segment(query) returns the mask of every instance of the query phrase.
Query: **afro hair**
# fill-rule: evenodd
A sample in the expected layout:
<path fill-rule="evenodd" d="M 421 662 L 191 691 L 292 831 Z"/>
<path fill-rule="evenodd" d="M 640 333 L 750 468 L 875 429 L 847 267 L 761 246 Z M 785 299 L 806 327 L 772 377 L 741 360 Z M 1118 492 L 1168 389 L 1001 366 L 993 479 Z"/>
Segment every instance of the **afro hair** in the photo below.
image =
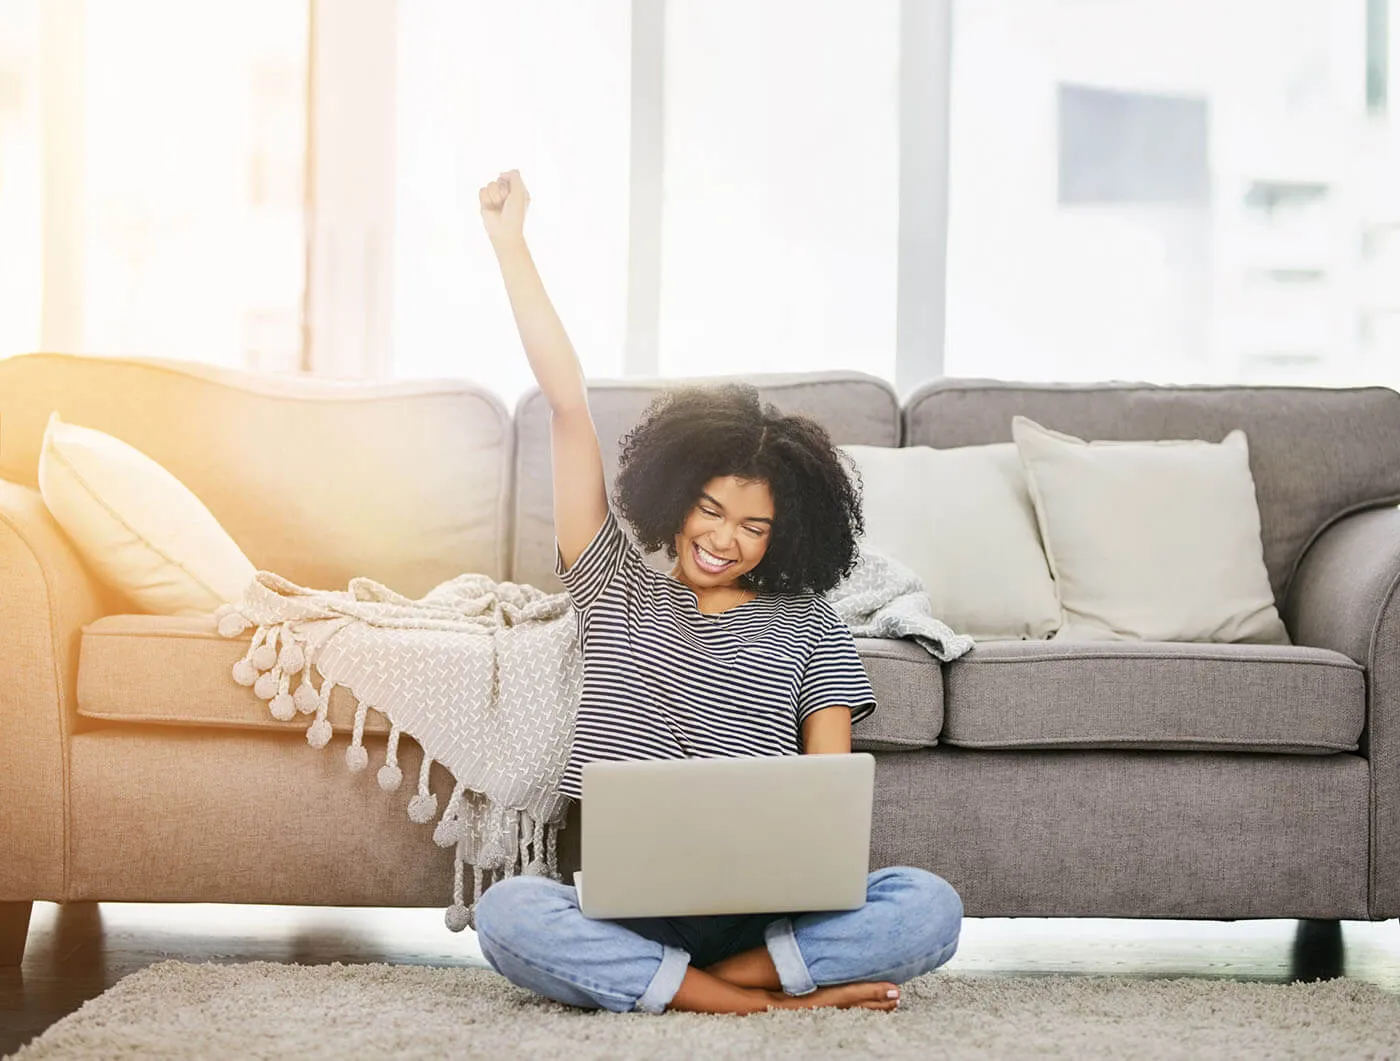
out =
<path fill-rule="evenodd" d="M 710 479 L 727 476 L 768 483 L 776 510 L 768 547 L 761 562 L 735 581 L 741 588 L 773 593 L 827 593 L 851 573 L 858 557 L 857 539 L 864 533 L 860 475 L 853 462 L 835 447 L 826 429 L 805 415 L 785 415 L 771 403 L 762 403 L 757 388 L 741 382 L 708 386 L 690 385 L 668 389 L 653 401 L 638 424 L 623 439 L 613 505 L 632 526 L 647 552 L 665 548 L 669 558 L 676 559 L 675 538 Z"/>

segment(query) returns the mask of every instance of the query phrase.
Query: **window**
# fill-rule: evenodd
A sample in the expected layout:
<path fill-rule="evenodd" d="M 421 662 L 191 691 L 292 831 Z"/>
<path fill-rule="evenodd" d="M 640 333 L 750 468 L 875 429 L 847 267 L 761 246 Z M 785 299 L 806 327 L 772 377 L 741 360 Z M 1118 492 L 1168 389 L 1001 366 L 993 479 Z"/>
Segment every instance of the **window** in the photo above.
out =
<path fill-rule="evenodd" d="M 0 357 L 40 347 L 42 203 L 41 115 L 39 101 L 40 33 L 39 0 L 0 3 Z"/>
<path fill-rule="evenodd" d="M 659 372 L 668 376 L 853 368 L 894 379 L 899 207 L 899 3 L 895 0 L 672 0 L 666 10 L 664 142 Z"/>
<path fill-rule="evenodd" d="M 1390 238 L 1400 220 L 1399 126 L 1367 104 L 1368 54 L 1375 71 L 1377 3 L 1367 4 L 1309 0 L 1123 0 L 1110 4 L 1072 0 L 956 0 L 952 59 L 947 374 L 1042 379 L 1325 384 L 1400 383 L 1395 323 L 1400 279 Z"/>
<path fill-rule="evenodd" d="M 543 0 L 501 3 L 417 0 L 399 5 L 394 375 L 401 377 L 466 377 L 500 394 L 509 406 L 534 383 L 491 247 L 480 221 L 477 190 L 504 170 L 519 169 L 533 196 L 525 231 L 539 270 L 588 376 L 620 376 L 626 323 L 629 182 L 630 0 L 587 0 L 566 4 Z"/>
<path fill-rule="evenodd" d="M 0 264 L 0 302 L 20 309 L 3 334 L 4 354 L 33 350 L 184 358 L 257 368 L 295 368 L 299 357 L 304 264 L 303 201 L 308 13 L 307 0 L 256 0 L 235 5 L 194 5 L 175 0 L 124 0 L 121 4 L 36 2 L 0 5 L 0 183 L 4 254 Z M 42 282 L 42 328 L 33 324 Z"/>
<path fill-rule="evenodd" d="M 469 375 L 513 402 L 533 381 L 478 213 L 476 189 L 503 169 L 520 168 L 533 193 L 527 232 L 544 280 L 589 376 L 621 376 L 627 342 L 630 252 L 659 245 L 659 281 L 637 294 L 657 301 L 659 349 L 648 350 L 649 373 L 671 376 L 849 367 L 893 376 L 898 216 L 898 0 L 764 0 L 670 0 L 661 6 L 665 34 L 642 43 L 662 50 L 661 215 L 638 222 L 660 228 L 633 243 L 632 189 L 633 0 L 491 4 L 418 1 L 399 7 L 395 375 Z"/>
<path fill-rule="evenodd" d="M 1389 72 L 1389 0 L 1366 0 L 1366 102 L 1368 110 L 1374 113 L 1384 113 L 1388 108 Z"/>

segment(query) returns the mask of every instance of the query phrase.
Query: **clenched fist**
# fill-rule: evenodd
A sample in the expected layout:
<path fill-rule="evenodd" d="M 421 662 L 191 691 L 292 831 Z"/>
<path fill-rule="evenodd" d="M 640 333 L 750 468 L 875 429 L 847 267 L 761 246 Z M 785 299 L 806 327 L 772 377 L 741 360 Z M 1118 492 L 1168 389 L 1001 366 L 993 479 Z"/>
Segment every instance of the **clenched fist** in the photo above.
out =
<path fill-rule="evenodd" d="M 479 194 L 483 224 L 490 239 L 494 243 L 504 239 L 522 237 L 524 218 L 529 202 L 529 194 L 517 169 L 501 174 L 499 178 L 480 189 Z"/>

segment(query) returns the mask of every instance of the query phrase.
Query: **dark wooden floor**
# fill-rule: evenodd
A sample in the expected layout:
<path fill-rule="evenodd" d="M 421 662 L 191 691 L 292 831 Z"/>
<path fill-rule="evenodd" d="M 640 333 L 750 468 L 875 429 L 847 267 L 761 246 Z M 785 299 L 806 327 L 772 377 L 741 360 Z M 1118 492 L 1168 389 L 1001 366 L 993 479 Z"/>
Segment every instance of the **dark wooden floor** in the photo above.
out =
<path fill-rule="evenodd" d="M 128 974 L 167 957 L 196 962 L 284 961 L 308 964 L 382 962 L 430 965 L 484 965 L 471 930 L 456 935 L 444 929 L 441 910 L 411 910 L 139 904 L 36 904 L 23 966 L 0 970 L 0 1056 L 9 1053 Z M 1400 994 L 1400 926 L 1396 922 L 1176 921 L 1089 919 L 968 919 L 964 922 L 959 951 L 940 973 L 965 976 L 1112 975 L 1163 978 L 1187 976 L 1269 982 L 1324 979 L 1346 974 Z"/>

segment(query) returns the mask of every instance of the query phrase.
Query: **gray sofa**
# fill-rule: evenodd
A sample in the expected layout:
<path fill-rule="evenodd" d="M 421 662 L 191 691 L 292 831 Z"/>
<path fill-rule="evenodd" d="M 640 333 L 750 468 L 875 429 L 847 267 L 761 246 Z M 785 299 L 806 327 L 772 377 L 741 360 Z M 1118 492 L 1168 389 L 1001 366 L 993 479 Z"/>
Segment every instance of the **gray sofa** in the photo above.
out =
<path fill-rule="evenodd" d="M 858 639 L 880 707 L 854 730 L 854 748 L 877 754 L 872 867 L 901 863 L 935 870 L 959 890 L 968 915 L 1378 919 L 1400 916 L 1400 393 L 1388 390 L 1027 384 L 955 379 L 929 381 L 900 400 L 887 382 L 855 371 L 746 377 L 782 408 L 816 416 L 841 444 L 951 446 L 1009 441 L 1013 413 L 1087 438 L 1219 438 L 1236 426 L 1248 433 L 1270 579 L 1293 646 L 990 640 L 945 667 L 911 642 Z M 212 618 L 145 616 L 93 578 L 46 511 L 35 482 L 39 444 L 48 413 L 119 436 L 159 461 L 200 496 L 256 565 L 308 586 L 337 589 L 363 574 L 413 597 L 464 570 L 560 590 L 553 573 L 547 405 L 534 391 L 510 411 L 491 393 L 464 381 L 356 383 L 262 375 L 167 361 L 30 355 L 0 361 L 0 708 L 7 740 L 0 795 L 0 960 L 18 962 L 33 899 L 444 906 L 450 902 L 451 857 L 405 816 L 406 790 L 388 795 L 342 760 L 355 705 L 342 689 L 331 700 L 332 746 L 317 752 L 304 742 L 305 719 L 281 723 L 228 673 L 247 645 L 217 636 Z M 611 380 L 592 383 L 589 396 L 612 482 L 619 439 L 667 380 Z M 567 877 L 577 865 L 577 806 L 561 838 L 560 867 Z M 377 763 L 386 731 L 371 712 L 366 743 Z M 418 770 L 410 740 L 399 753 L 406 777 Z M 451 782 L 435 772 L 432 787 L 445 799 Z"/>

